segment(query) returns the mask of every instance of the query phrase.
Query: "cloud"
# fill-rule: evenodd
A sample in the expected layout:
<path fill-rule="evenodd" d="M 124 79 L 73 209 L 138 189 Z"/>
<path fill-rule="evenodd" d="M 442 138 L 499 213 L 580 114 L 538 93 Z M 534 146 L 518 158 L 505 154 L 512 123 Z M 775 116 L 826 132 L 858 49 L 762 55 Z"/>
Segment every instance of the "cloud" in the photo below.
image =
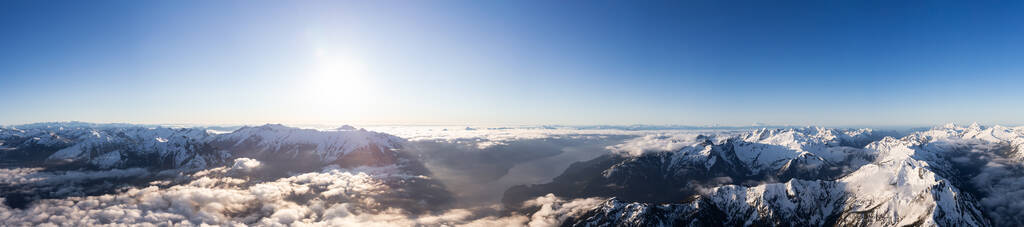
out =
<path fill-rule="evenodd" d="M 1019 226 L 1024 225 L 1024 165 L 1018 161 L 997 156 L 990 152 L 979 152 L 975 151 L 961 154 L 964 156 L 955 156 L 950 159 L 956 162 L 966 172 L 974 172 L 978 173 L 969 179 L 970 186 L 980 194 L 979 203 L 996 225 L 1001 226 Z"/>
<path fill-rule="evenodd" d="M 16 186 L 23 185 L 33 185 L 37 186 L 62 184 L 106 178 L 118 178 L 137 177 L 149 175 L 151 173 L 141 168 L 118 169 L 99 171 L 64 171 L 44 172 L 42 168 L 13 168 L 11 169 L 0 169 L 0 185 Z"/>
<path fill-rule="evenodd" d="M 539 211 L 529 216 L 521 214 L 497 215 L 494 208 L 452 209 L 437 213 L 417 214 L 386 202 L 393 192 L 407 189 L 393 187 L 393 176 L 376 175 L 331 167 L 319 172 L 307 173 L 260 183 L 253 183 L 229 177 L 202 176 L 185 184 L 163 188 L 155 186 L 128 189 L 122 192 L 102 195 L 39 200 L 23 210 L 0 205 L 0 223 L 27 225 L 98 225 L 114 223 L 132 225 L 161 225 L 170 224 L 187 226 L 205 224 L 232 226 L 279 226 L 299 224 L 313 226 L 404 226 L 427 225 L 476 226 L 553 226 L 569 216 L 589 209 L 599 203 L 600 199 L 582 199 L 566 201 L 549 195 L 527 202 L 529 206 L 539 207 Z"/>
<path fill-rule="evenodd" d="M 257 160 L 248 158 L 238 158 L 234 160 L 234 164 L 232 166 L 232 170 L 246 172 L 250 172 L 255 169 L 261 166 L 261 162 Z"/>
<path fill-rule="evenodd" d="M 675 151 L 687 146 L 697 143 L 697 138 L 699 134 L 693 133 L 684 133 L 682 134 L 659 134 L 647 135 L 628 140 L 625 143 L 607 147 L 609 148 L 606 148 L 617 154 L 633 156 L 639 156 L 647 152 Z"/>
<path fill-rule="evenodd" d="M 506 211 L 497 203 L 502 193 L 511 185 L 543 183 L 562 173 L 569 164 L 612 152 L 625 155 L 640 155 L 647 152 L 674 151 L 698 142 L 698 135 L 725 135 L 735 131 L 697 130 L 649 130 L 554 128 L 547 127 L 497 128 L 475 127 L 470 131 L 465 126 L 440 128 L 445 130 L 406 129 L 411 142 L 403 145 L 402 151 L 416 154 L 429 170 L 422 173 L 429 176 L 409 174 L 397 166 L 346 168 L 331 166 L 312 172 L 289 172 L 276 175 L 264 173 L 272 169 L 274 163 L 248 158 L 238 158 L 226 166 L 207 169 L 173 179 L 126 187 L 122 185 L 115 191 L 36 200 L 24 208 L 0 206 L 0 224 L 46 225 L 50 224 L 91 225 L 115 223 L 128 225 L 165 224 L 195 225 L 208 224 L 231 226 L 251 225 L 258 226 L 306 225 L 315 226 L 417 226 L 556 226 L 568 218 L 593 209 L 605 200 L 600 198 L 565 199 L 550 194 L 527 201 L 523 210 Z M 37 185 L 41 182 L 59 182 L 61 178 L 86 179 L 103 179 L 112 177 L 162 175 L 140 169 L 52 172 L 41 169 L 0 169 L 0 182 Z M 441 208 L 429 200 L 431 194 L 409 183 L 428 180 L 444 182 L 441 189 L 467 200 L 477 199 L 478 203 L 457 203 Z M 975 179 L 997 185 L 1014 183 L 997 181 L 1004 176 L 993 170 L 991 174 Z M 1011 212 L 1015 205 L 992 200 L 992 209 L 1005 209 L 1003 216 L 1020 215 Z M 734 178 L 720 177 L 709 180 L 715 184 L 733 184 Z M 0 200 L 12 199 L 4 194 Z M 1009 190 L 1008 196 L 1017 191 Z"/>
<path fill-rule="evenodd" d="M 729 131 L 730 130 L 702 129 L 678 129 L 658 127 L 645 128 L 641 127 L 634 128 L 630 127 L 552 127 L 548 126 L 542 127 L 474 127 L 442 126 L 422 126 L 418 127 L 402 126 L 385 126 L 381 127 L 368 127 L 367 130 L 383 132 L 413 141 L 421 141 L 426 140 L 471 143 L 476 145 L 482 150 L 493 146 L 505 144 L 509 142 L 521 140 L 559 138 L 580 138 L 602 136 L 639 136 L 663 134 L 694 134 Z"/>
<path fill-rule="evenodd" d="M 964 178 L 963 188 L 976 196 L 980 206 L 996 226 L 1024 226 L 1024 162 L 1014 156 L 1019 143 L 1024 140 L 1024 136 L 1019 129 L 997 127 L 992 128 L 971 130 L 959 132 L 954 130 L 963 130 L 963 128 L 948 127 L 944 130 L 933 130 L 913 135 L 927 141 L 923 147 L 936 153 L 949 162 L 953 168 L 953 173 L 961 175 L 954 179 Z M 1006 130 L 1001 132 L 995 129 Z"/>
<path fill-rule="evenodd" d="M 235 225 L 256 224 L 288 224 L 294 222 L 315 222 L 324 220 L 322 207 L 329 202 L 337 204 L 350 204 L 351 209 L 361 209 L 369 212 L 378 209 L 386 209 L 386 204 L 378 199 L 378 195 L 390 195 L 391 188 L 385 184 L 387 177 L 375 177 L 363 172 L 354 172 L 333 168 L 319 172 L 302 174 L 273 181 L 252 184 L 245 181 L 228 177 L 214 178 L 203 176 L 186 184 L 163 188 L 152 186 L 141 188 L 132 188 L 120 193 L 59 199 L 45 199 L 37 201 L 25 209 L 15 209 L 4 206 L 0 207 L 0 213 L 3 223 L 59 224 L 88 225 L 112 223 L 135 224 L 147 223 L 154 224 L 166 223 Z"/>
<path fill-rule="evenodd" d="M 524 203 L 528 207 L 538 206 L 541 208 L 532 215 L 528 225 L 533 227 L 548 226 L 558 226 L 569 217 L 575 216 L 594 208 L 604 201 L 603 199 L 594 198 L 578 199 L 568 201 L 555 197 L 552 193 Z"/>
<path fill-rule="evenodd" d="M 514 185 L 545 183 L 560 175 L 572 164 L 576 162 L 589 160 L 608 153 L 607 146 L 619 144 L 632 136 L 597 136 L 573 138 L 521 139 L 498 146 L 482 149 L 471 144 L 443 141 L 412 141 L 403 147 L 417 154 L 435 179 L 443 183 L 448 191 L 452 192 L 457 207 L 485 206 L 499 203 L 506 190 Z"/>

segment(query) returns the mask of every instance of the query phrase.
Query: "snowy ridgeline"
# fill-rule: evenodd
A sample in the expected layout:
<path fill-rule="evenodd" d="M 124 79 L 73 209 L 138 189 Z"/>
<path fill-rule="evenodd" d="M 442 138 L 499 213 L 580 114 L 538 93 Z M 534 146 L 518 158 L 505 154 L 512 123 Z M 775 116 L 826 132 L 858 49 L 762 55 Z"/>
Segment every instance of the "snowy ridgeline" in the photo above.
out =
<path fill-rule="evenodd" d="M 186 223 L 266 225 L 309 223 L 341 225 L 367 224 L 438 225 L 603 225 L 878 225 L 1011 226 L 1024 224 L 1024 189 L 1024 128 L 947 125 L 902 135 L 865 129 L 807 128 L 701 132 L 691 131 L 624 131 L 631 138 L 607 148 L 611 153 L 575 164 L 550 183 L 518 186 L 506 191 L 504 201 L 514 212 L 480 212 L 473 209 L 446 206 L 451 195 L 412 157 L 399 154 L 408 141 L 391 135 L 344 127 L 332 130 L 299 129 L 276 125 L 243 128 L 227 133 L 212 133 L 200 128 L 171 128 L 73 123 L 52 123 L 0 128 L 0 151 L 7 165 L 17 167 L 0 172 L 0 190 L 5 190 L 6 204 L 20 198 L 7 193 L 37 188 L 48 193 L 78 197 L 45 197 L 22 208 L 0 207 L 0 223 L 60 223 L 74 218 L 80 224 L 127 223 Z M 126 191 L 88 190 L 103 178 L 118 179 L 159 174 L 153 170 L 171 170 L 188 172 L 185 178 L 142 183 L 153 185 Z M 528 136 L 508 135 L 518 129 L 473 130 L 482 137 L 470 140 L 495 146 L 520 138 L 538 139 L 544 136 L 573 135 L 571 130 L 544 131 L 530 130 Z M 135 217 L 99 211 L 113 209 L 148 214 Z M 267 164 L 286 174 L 269 177 L 261 172 Z M 605 136 L 618 132 L 588 130 L 574 134 Z M 499 142 L 488 141 L 488 133 L 498 135 Z M 226 195 L 222 198 L 209 197 L 213 193 Z M 432 210 L 429 216 L 415 210 Z"/>
<path fill-rule="evenodd" d="M 869 135 L 870 131 L 838 131 L 808 129 L 768 131 L 761 130 L 714 142 L 695 143 L 677 150 L 640 155 L 618 162 L 603 170 L 608 178 L 626 179 L 653 175 L 643 170 L 652 166 L 663 169 L 660 173 L 670 175 L 702 168 L 718 168 L 715 163 L 730 162 L 735 167 L 747 170 L 727 177 L 729 181 L 720 186 L 703 188 L 699 195 L 685 203 L 651 203 L 632 198 L 614 198 L 567 220 L 567 225 L 614 224 L 647 225 L 786 225 L 809 226 L 836 225 L 903 226 L 907 225 L 972 226 L 1020 226 L 1024 221 L 1024 180 L 1024 127 L 984 127 L 975 124 L 968 126 L 947 125 L 917 132 L 898 138 L 886 136 L 869 140 L 866 144 L 858 138 Z M 844 161 L 850 170 L 832 177 L 810 174 L 785 179 L 779 174 L 761 178 L 783 182 L 751 183 L 731 182 L 735 179 L 763 172 L 780 173 L 800 162 L 799 168 L 812 168 L 821 173 L 821 164 L 826 166 Z M 867 162 L 846 162 L 847 157 L 859 153 Z M 673 177 L 663 177 L 649 183 L 670 183 Z M 658 157 L 665 161 L 645 161 L 645 156 Z M 812 157 L 814 162 L 796 161 Z M 618 182 L 598 182 L 613 185 Z M 732 149 L 722 149 L 723 144 Z"/>
<path fill-rule="evenodd" d="M 203 169 L 225 163 L 233 158 L 274 154 L 279 157 L 290 158 L 309 157 L 324 163 L 332 163 L 354 151 L 372 149 L 378 151 L 397 149 L 403 139 L 385 134 L 347 128 L 326 131 L 292 128 L 279 125 L 265 125 L 257 127 L 244 127 L 229 133 L 215 134 L 200 128 L 175 128 L 88 124 L 84 123 L 53 123 L 49 124 L 35 124 L 0 128 L 0 140 L 6 149 L 5 158 L 48 163 L 77 162 L 100 169 L 139 167 L 193 170 Z"/>

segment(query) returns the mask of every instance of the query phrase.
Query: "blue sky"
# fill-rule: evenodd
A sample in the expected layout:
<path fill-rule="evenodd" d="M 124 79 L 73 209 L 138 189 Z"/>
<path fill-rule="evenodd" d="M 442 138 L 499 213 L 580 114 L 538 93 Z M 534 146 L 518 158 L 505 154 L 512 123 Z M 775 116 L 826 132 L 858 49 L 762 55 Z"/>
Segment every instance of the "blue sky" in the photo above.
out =
<path fill-rule="evenodd" d="M 732 1 L 629 2 L 625 1 L 310 1 L 296 2 L 220 1 L 105 1 L 99 2 L 0 1 L 0 93 L 3 97 L 0 124 L 75 120 L 97 122 L 223 124 L 285 123 L 290 124 L 553 124 L 814 125 L 932 125 L 948 122 L 1020 125 L 1024 119 L 1024 63 L 1024 7 L 1018 2 L 953 4 L 940 2 Z"/>

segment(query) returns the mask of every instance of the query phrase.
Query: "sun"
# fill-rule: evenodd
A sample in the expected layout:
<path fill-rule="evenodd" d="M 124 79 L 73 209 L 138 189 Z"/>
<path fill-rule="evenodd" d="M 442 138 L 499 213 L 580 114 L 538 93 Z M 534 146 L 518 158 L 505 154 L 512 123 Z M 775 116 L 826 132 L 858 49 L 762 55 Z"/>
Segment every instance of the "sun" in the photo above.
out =
<path fill-rule="evenodd" d="M 369 74 L 367 65 L 357 58 L 338 53 L 333 53 L 323 49 L 318 49 L 315 53 L 314 63 L 309 71 L 306 94 L 307 100 L 315 112 L 329 118 L 348 117 L 356 116 L 360 113 L 365 112 L 372 100 L 369 85 L 366 80 Z"/>

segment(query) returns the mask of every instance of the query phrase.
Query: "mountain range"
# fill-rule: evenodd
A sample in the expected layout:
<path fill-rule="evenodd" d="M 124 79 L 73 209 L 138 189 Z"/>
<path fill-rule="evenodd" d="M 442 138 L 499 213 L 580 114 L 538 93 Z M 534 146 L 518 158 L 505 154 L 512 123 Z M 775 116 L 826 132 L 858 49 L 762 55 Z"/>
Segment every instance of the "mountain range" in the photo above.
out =
<path fill-rule="evenodd" d="M 1012 200 L 1022 198 L 1021 175 L 1024 128 L 984 127 L 975 124 L 966 127 L 950 125 L 912 133 L 903 137 L 879 136 L 869 130 L 823 130 L 819 128 L 760 130 L 714 141 L 707 139 L 679 150 L 647 153 L 637 156 L 621 156 L 609 155 L 590 161 L 576 164 L 551 183 L 515 187 L 506 193 L 505 203 L 514 203 L 523 198 L 548 193 L 564 197 L 582 198 L 595 196 L 610 198 L 596 207 L 566 220 L 562 225 L 583 226 L 611 224 L 625 226 L 671 225 L 698 226 L 742 225 L 752 226 L 1013 226 L 1022 224 L 1021 203 Z"/>
<path fill-rule="evenodd" d="M 775 128 L 695 135 L 686 139 L 663 136 L 631 136 L 628 142 L 650 143 L 667 140 L 682 146 L 666 150 L 645 149 L 634 152 L 608 152 L 593 159 L 576 161 L 551 181 L 514 186 L 502 192 L 501 210 L 465 216 L 482 219 L 520 217 L 534 218 L 570 205 L 539 205 L 535 201 L 552 196 L 564 201 L 599 201 L 574 203 L 573 211 L 559 214 L 555 224 L 566 226 L 722 226 L 1024 226 L 1024 188 L 1024 127 L 948 125 L 904 133 L 868 129 L 796 128 Z M 253 187 L 311 173 L 336 173 L 337 169 L 367 173 L 391 189 L 374 195 L 372 202 L 361 199 L 365 212 L 384 212 L 388 207 L 399 208 L 413 216 L 452 212 L 455 197 L 424 163 L 434 152 L 421 152 L 403 138 L 346 126 L 331 130 L 300 129 L 279 125 L 244 127 L 223 134 L 201 128 L 169 128 L 153 126 L 70 123 L 46 123 L 0 127 L 0 167 L 5 168 L 0 185 L 4 204 L 12 209 L 30 209 L 45 201 L 123 193 L 125 189 L 161 185 L 171 188 L 196 184 L 204 178 L 228 179 L 245 178 Z M 299 204 L 331 199 L 317 195 L 306 195 L 288 199 Z M 234 223 L 257 224 L 233 217 L 231 213 L 220 213 Z M 327 193 L 332 186 L 325 186 L 317 193 Z M 19 222 L 9 217 L 4 223 Z M 450 225 L 466 224 L 454 221 Z"/>

